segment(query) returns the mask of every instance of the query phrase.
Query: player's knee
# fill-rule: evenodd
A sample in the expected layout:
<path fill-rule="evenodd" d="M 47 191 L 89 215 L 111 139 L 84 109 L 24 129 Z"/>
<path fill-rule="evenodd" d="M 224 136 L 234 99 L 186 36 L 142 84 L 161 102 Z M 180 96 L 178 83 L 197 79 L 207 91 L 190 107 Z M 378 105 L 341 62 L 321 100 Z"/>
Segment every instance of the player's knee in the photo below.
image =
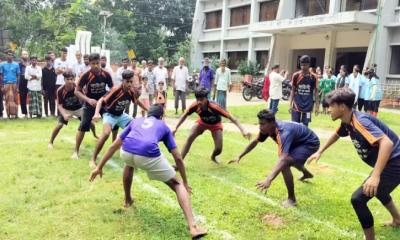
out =
<path fill-rule="evenodd" d="M 352 203 L 353 207 L 357 207 L 362 205 L 366 205 L 366 201 L 364 200 L 362 196 L 359 192 L 360 191 L 357 191 L 353 193 L 351 199 L 351 205 Z"/>

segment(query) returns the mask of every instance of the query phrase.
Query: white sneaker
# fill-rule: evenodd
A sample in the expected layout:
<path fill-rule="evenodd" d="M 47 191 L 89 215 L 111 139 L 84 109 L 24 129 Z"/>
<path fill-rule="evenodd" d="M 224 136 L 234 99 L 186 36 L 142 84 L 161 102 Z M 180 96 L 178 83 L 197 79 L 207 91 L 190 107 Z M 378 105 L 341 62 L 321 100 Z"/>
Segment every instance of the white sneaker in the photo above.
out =
<path fill-rule="evenodd" d="M 52 143 L 49 143 L 48 145 L 48 149 L 53 149 L 54 147 Z"/>
<path fill-rule="evenodd" d="M 71 158 L 75 160 L 79 159 L 79 154 L 76 152 L 74 152 L 71 157 Z"/>

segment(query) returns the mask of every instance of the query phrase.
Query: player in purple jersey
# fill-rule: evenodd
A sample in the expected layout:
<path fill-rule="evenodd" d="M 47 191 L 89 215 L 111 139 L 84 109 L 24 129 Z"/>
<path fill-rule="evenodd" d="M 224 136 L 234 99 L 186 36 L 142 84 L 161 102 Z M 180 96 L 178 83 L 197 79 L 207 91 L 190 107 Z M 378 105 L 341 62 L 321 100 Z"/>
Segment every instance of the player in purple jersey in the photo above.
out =
<path fill-rule="evenodd" d="M 147 172 L 148 177 L 153 180 L 162 181 L 167 185 L 176 193 L 178 201 L 182 209 L 189 227 L 192 238 L 198 238 L 207 234 L 207 231 L 196 225 L 194 221 L 189 195 L 191 191 L 187 181 L 183 160 L 178 150 L 171 131 L 162 119 L 164 114 L 163 106 L 159 104 L 152 105 L 148 112 L 148 117 L 133 120 L 125 129 L 108 150 L 99 164 L 92 172 L 89 181 L 93 181 L 98 174 L 102 178 L 102 170 L 107 161 L 111 158 L 116 151 L 121 148 L 121 157 L 125 162 L 123 181 L 125 196 L 125 207 L 129 207 L 133 204 L 133 200 L 131 196 L 131 188 L 134 168 L 139 168 Z M 161 140 L 174 158 L 179 172 L 182 178 L 183 183 L 176 177 L 176 173 L 160 150 L 158 144 Z"/>
<path fill-rule="evenodd" d="M 288 192 L 288 199 L 282 203 L 284 207 L 289 207 L 297 205 L 294 189 L 293 175 L 290 168 L 294 167 L 303 173 L 303 175 L 299 180 L 303 181 L 314 176 L 304 167 L 304 165 L 307 159 L 319 149 L 320 142 L 315 133 L 303 125 L 297 123 L 276 121 L 274 113 L 268 110 L 261 110 L 257 116 L 259 120 L 260 132 L 257 138 L 253 140 L 237 158 L 228 163 L 239 163 L 242 157 L 253 150 L 257 146 L 259 142 L 263 142 L 270 136 L 278 145 L 278 162 L 271 174 L 267 176 L 266 180 L 258 183 L 257 186 L 261 191 L 267 191 L 273 181 L 279 173 L 282 173 Z"/>
<path fill-rule="evenodd" d="M 360 222 L 364 232 L 366 240 L 375 240 L 374 225 L 373 217 L 367 205 L 369 200 L 375 197 L 382 203 L 392 216 L 392 221 L 385 225 L 395 227 L 400 227 L 400 215 L 390 195 L 390 194 L 400 183 L 400 141 L 397 135 L 381 121 L 374 117 L 364 113 L 358 112 L 352 109 L 355 99 L 355 94 L 350 88 L 341 88 L 335 90 L 327 95 L 326 99 L 329 105 L 329 109 L 332 120 L 341 119 L 341 124 L 337 130 L 329 139 L 322 148 L 310 157 L 309 161 L 318 161 L 325 150 L 326 150 L 341 137 L 350 136 L 351 139 L 359 155 L 363 161 L 374 168 L 370 175 L 356 191 L 352 195 L 351 202 Z"/>

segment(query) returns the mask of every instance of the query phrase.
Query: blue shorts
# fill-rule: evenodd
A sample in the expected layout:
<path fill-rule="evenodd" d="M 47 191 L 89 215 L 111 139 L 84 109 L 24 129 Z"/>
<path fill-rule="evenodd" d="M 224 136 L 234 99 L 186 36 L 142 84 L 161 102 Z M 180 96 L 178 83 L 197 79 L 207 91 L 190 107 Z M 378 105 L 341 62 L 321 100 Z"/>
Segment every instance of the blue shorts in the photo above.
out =
<path fill-rule="evenodd" d="M 311 121 L 311 112 L 299 112 L 292 109 L 291 114 L 292 121 L 295 122 L 304 124 L 306 127 Z"/>
<path fill-rule="evenodd" d="M 106 113 L 103 114 L 103 124 L 107 123 L 110 124 L 112 129 L 113 129 L 117 126 L 118 126 L 123 129 L 127 126 L 129 125 L 133 118 L 128 115 L 129 114 L 123 113 L 119 116 L 111 114 L 106 112 Z"/>
<path fill-rule="evenodd" d="M 304 145 L 298 146 L 294 148 L 289 151 L 289 156 L 293 158 L 294 160 L 294 166 L 303 166 L 308 158 L 313 154 L 318 151 L 318 150 L 320 146 L 319 144 L 314 144 L 316 145 Z"/>

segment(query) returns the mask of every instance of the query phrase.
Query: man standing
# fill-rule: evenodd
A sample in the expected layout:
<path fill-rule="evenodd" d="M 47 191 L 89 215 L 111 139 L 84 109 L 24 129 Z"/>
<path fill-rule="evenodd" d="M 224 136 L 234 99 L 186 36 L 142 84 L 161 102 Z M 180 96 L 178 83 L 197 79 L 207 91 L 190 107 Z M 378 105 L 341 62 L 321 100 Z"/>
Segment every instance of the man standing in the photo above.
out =
<path fill-rule="evenodd" d="M 318 161 L 324 152 L 341 137 L 350 137 L 361 159 L 373 169 L 370 175 L 354 193 L 351 198 L 351 202 L 363 229 L 366 240 L 371 240 L 375 239 L 374 224 L 374 220 L 371 212 L 367 204 L 374 196 L 382 203 L 392 216 L 392 221 L 385 226 L 400 227 L 400 215 L 390 194 L 395 190 L 400 183 L 400 140 L 396 133 L 391 130 L 388 126 L 373 116 L 353 110 L 353 106 L 355 101 L 355 93 L 348 88 L 341 88 L 333 91 L 327 95 L 327 101 L 329 105 L 329 111 L 333 121 L 340 119 L 341 124 L 324 145 L 314 154 L 310 157 L 309 161 Z"/>
<path fill-rule="evenodd" d="M 220 66 L 217 70 L 216 73 L 214 90 L 213 99 L 215 99 L 215 90 L 217 93 L 216 97 L 216 101 L 225 111 L 226 109 L 226 103 L 227 91 L 231 91 L 230 90 L 232 86 L 231 77 L 231 73 L 230 69 L 226 67 L 226 61 L 227 60 L 223 59 L 220 62 Z"/>
<path fill-rule="evenodd" d="M 99 54 L 95 53 L 90 55 L 89 59 L 91 67 L 90 71 L 84 73 L 81 77 L 75 90 L 75 95 L 83 102 L 84 102 L 82 118 L 76 137 L 76 143 L 74 152 L 71 158 L 75 159 L 79 158 L 79 152 L 80 146 L 83 140 L 85 133 L 89 131 L 91 126 L 91 122 L 95 112 L 96 105 L 98 100 L 106 94 L 106 85 L 111 89 L 113 86 L 113 82 L 110 74 L 99 66 L 100 58 Z"/>
<path fill-rule="evenodd" d="M 56 91 L 60 86 L 65 84 L 63 73 L 67 70 L 68 66 L 67 57 L 67 48 L 62 48 L 61 51 L 61 57 L 56 59 L 54 62 L 54 67 L 57 75 L 56 84 Z"/>
<path fill-rule="evenodd" d="M 89 58 L 89 54 L 85 54 L 83 57 L 83 64 L 84 62 L 83 72 L 82 74 L 90 70 L 91 66 L 90 68 Z"/>
<path fill-rule="evenodd" d="M 206 88 L 209 92 L 208 99 L 211 99 L 211 94 L 214 78 L 214 74 L 213 70 L 209 67 L 209 59 L 207 58 L 205 58 L 203 62 L 204 66 L 203 67 L 200 71 L 199 82 L 199 86 L 202 87 Z"/>
<path fill-rule="evenodd" d="M 42 87 L 41 89 L 42 70 L 40 66 L 37 66 L 37 58 L 36 56 L 32 56 L 30 60 L 31 60 L 31 65 L 26 68 L 25 75 L 25 79 L 27 79 L 28 83 L 27 85 L 28 89 L 28 93 L 30 101 L 29 104 L 29 113 L 30 117 L 36 116 L 37 118 L 41 118 L 42 116 L 42 97 L 41 93 Z"/>
<path fill-rule="evenodd" d="M 182 56 L 179 60 L 179 66 L 175 66 L 172 73 L 173 85 L 175 100 L 175 107 L 176 113 L 174 114 L 178 114 L 179 100 L 180 98 L 182 107 L 182 111 L 183 113 L 186 109 L 186 94 L 187 82 L 189 78 L 189 74 L 188 69 L 184 64 L 185 64 L 185 60 Z"/>
<path fill-rule="evenodd" d="M 155 70 L 153 70 L 156 77 L 156 84 L 158 87 L 158 83 L 161 81 L 164 82 L 164 90 L 167 90 L 167 85 L 168 71 L 164 66 L 164 58 L 160 57 L 158 60 L 158 66 L 153 69 Z"/>
<path fill-rule="evenodd" d="M 123 60 L 122 58 L 122 66 L 118 68 L 116 75 L 116 81 L 114 82 L 114 86 L 117 87 L 121 85 L 122 81 L 123 77 L 122 79 L 122 74 L 123 72 L 128 70 L 129 64 L 129 60 L 128 58 L 124 58 Z"/>
<path fill-rule="evenodd" d="M 76 61 L 72 66 L 72 70 L 75 75 L 76 78 L 79 79 L 79 77 L 83 74 L 85 70 L 85 66 L 82 61 L 82 55 L 80 51 L 77 51 L 75 55 L 76 57 Z"/>
<path fill-rule="evenodd" d="M 28 65 L 29 67 L 29 55 L 27 51 L 22 51 L 21 54 L 21 62 L 19 63 L 20 71 L 21 71 L 19 79 L 19 90 L 20 104 L 21 112 L 26 116 L 24 117 L 28 117 L 27 108 L 27 101 L 28 91 L 27 84 L 27 80 L 25 77 L 25 70 Z"/>
<path fill-rule="evenodd" d="M 271 70 L 272 70 L 269 76 L 270 82 L 269 94 L 270 96 L 270 104 L 269 108 L 275 115 L 278 111 L 279 100 L 282 98 L 282 83 L 288 76 L 288 72 L 285 72 L 285 74 L 283 77 L 280 73 L 280 66 L 281 65 L 277 64 L 273 66 Z"/>
<path fill-rule="evenodd" d="M 8 118 L 15 117 L 13 118 L 18 118 L 18 89 L 19 82 L 20 72 L 19 64 L 13 61 L 13 52 L 8 50 L 7 57 L 7 61 L 0 65 L 0 72 L 2 76 L 1 79 L 1 91 L 3 92 L 5 100 L 5 106 Z"/>
<path fill-rule="evenodd" d="M 100 63 L 101 69 L 102 69 L 107 72 L 108 72 L 111 77 L 113 81 L 113 83 L 115 82 L 114 79 L 114 73 L 111 67 L 109 66 L 107 66 L 107 57 L 105 56 L 101 56 L 100 59 Z M 109 90 L 108 88 L 107 90 Z"/>
<path fill-rule="evenodd" d="M 290 105 L 291 109 L 292 121 L 302 123 L 307 126 L 311 120 L 311 113 L 313 109 L 314 103 L 314 99 L 317 99 L 318 92 L 317 89 L 317 81 L 314 75 L 309 71 L 310 61 L 310 57 L 307 55 L 303 55 L 300 59 L 301 70 L 293 74 L 292 81 L 292 89 L 290 99 Z"/>
<path fill-rule="evenodd" d="M 143 77 L 146 77 L 148 81 L 147 83 L 149 96 L 149 102 L 151 106 L 153 103 L 155 90 L 156 88 L 156 77 L 154 73 L 153 66 L 153 61 L 151 60 L 149 60 L 147 64 L 147 71 L 144 72 Z"/>
<path fill-rule="evenodd" d="M 56 104 L 55 106 L 56 98 L 56 81 L 57 75 L 53 66 L 53 62 L 50 56 L 49 55 L 45 57 L 46 64 L 44 68 L 42 70 L 42 91 L 44 98 L 44 111 L 46 116 L 55 116 L 55 112 Z"/>

